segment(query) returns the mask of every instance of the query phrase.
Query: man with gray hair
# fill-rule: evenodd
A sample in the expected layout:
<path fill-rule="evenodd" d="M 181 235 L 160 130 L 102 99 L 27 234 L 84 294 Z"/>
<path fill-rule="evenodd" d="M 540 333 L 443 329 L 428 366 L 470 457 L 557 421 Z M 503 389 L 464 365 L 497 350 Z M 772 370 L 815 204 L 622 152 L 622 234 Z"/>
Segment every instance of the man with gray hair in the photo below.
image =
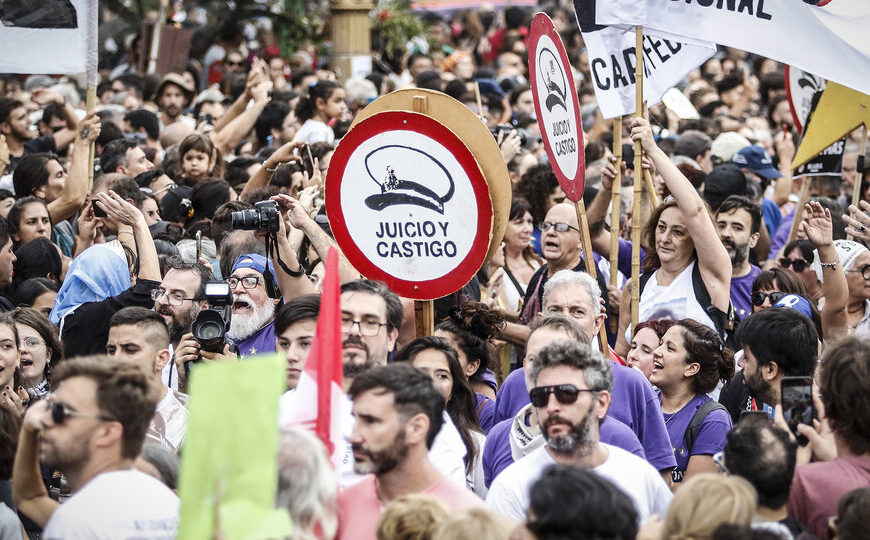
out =
<path fill-rule="evenodd" d="M 641 373 L 623 365 L 621 359 L 611 352 L 610 357 L 614 382 L 612 392 L 613 400 L 608 415 L 622 422 L 634 431 L 643 446 L 647 460 L 665 476 L 676 463 L 661 411 L 659 401 L 652 388 Z M 545 285 L 542 311 L 538 316 L 561 313 L 573 320 L 593 344 L 604 319 L 604 309 L 601 304 L 601 290 L 593 277 L 585 273 L 564 270 L 554 274 Z M 495 421 L 499 422 L 513 417 L 530 402 L 523 368 L 511 372 L 502 385 L 496 403 Z"/>
<path fill-rule="evenodd" d="M 643 522 L 653 514 L 664 515 L 672 496 L 668 487 L 656 470 L 647 462 L 619 448 L 602 443 L 599 439 L 599 426 L 607 413 L 611 398 L 610 390 L 613 380 L 611 365 L 597 350 L 569 341 L 556 341 L 538 352 L 530 372 L 533 387 L 529 393 L 532 404 L 537 413 L 546 445 L 534 451 L 507 468 L 494 481 L 487 495 L 487 505 L 494 511 L 519 521 L 524 519 L 529 505 L 529 489 L 547 467 L 557 463 L 591 470 L 611 481 L 630 496 L 638 512 L 639 522 Z"/>

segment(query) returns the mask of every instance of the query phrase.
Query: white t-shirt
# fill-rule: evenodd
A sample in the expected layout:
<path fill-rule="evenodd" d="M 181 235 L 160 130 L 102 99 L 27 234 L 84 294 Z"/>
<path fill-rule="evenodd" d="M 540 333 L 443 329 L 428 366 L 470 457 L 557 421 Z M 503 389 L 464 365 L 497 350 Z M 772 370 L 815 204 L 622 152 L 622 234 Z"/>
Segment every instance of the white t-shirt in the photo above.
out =
<path fill-rule="evenodd" d="M 668 286 L 662 286 L 657 283 L 658 271 L 653 274 L 646 283 L 639 300 L 639 322 L 660 318 L 667 318 L 675 320 L 690 318 L 715 330 L 715 324 L 695 296 L 692 278 L 692 273 L 697 261 L 692 261 Z"/>
<path fill-rule="evenodd" d="M 657 470 L 646 461 L 619 448 L 599 442 L 608 450 L 607 460 L 601 465 L 591 470 L 612 482 L 631 498 L 638 513 L 639 524 L 645 521 L 652 514 L 664 515 L 672 497 L 672 493 Z M 504 469 L 492 482 L 486 500 L 487 505 L 491 510 L 520 522 L 524 520 L 530 503 L 529 497 L 530 489 L 547 467 L 556 463 L 545 447 L 541 447 Z"/>
<path fill-rule="evenodd" d="M 103 473 L 96 476 L 57 509 L 51 517 L 41 537 L 47 540 L 68 539 L 103 539 L 107 540 L 138 539 L 175 539 L 177 532 L 179 517 L 179 499 L 171 490 L 158 480 L 134 469 Z"/>
<path fill-rule="evenodd" d="M 312 144 L 318 142 L 326 142 L 332 144 L 334 143 L 335 137 L 333 130 L 326 124 L 318 120 L 307 119 L 293 137 L 294 142 L 299 142 L 304 141 Z"/>

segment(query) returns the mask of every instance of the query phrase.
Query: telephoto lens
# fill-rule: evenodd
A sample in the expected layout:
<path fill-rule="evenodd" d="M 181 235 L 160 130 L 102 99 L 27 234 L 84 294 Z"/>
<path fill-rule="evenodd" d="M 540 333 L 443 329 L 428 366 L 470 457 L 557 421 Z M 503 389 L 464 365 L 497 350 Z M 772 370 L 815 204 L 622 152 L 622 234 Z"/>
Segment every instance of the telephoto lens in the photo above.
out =
<path fill-rule="evenodd" d="M 231 227 L 235 230 L 257 230 L 272 233 L 278 232 L 279 228 L 279 216 L 278 206 L 275 201 L 268 200 L 255 203 L 255 208 L 246 210 L 237 211 L 231 212 Z"/>

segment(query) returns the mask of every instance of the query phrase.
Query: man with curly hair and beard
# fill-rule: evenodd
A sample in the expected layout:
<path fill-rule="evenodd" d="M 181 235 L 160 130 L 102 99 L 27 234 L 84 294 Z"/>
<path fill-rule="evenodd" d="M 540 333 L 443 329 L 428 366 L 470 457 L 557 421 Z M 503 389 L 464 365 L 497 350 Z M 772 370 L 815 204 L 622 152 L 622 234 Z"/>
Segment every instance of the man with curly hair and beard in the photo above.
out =
<path fill-rule="evenodd" d="M 637 510 L 640 523 L 653 514 L 663 515 L 672 497 L 670 490 L 656 469 L 646 461 L 617 447 L 601 443 L 599 439 L 599 427 L 610 405 L 612 378 L 611 365 L 595 349 L 567 340 L 554 342 L 540 351 L 531 369 L 530 376 L 534 386 L 530 392 L 531 402 L 537 413 L 546 444 L 511 465 L 495 478 L 488 493 L 487 502 L 490 509 L 518 521 L 523 521 L 529 506 L 529 489 L 547 467 L 556 463 L 589 469 L 612 482 L 630 496 Z"/>

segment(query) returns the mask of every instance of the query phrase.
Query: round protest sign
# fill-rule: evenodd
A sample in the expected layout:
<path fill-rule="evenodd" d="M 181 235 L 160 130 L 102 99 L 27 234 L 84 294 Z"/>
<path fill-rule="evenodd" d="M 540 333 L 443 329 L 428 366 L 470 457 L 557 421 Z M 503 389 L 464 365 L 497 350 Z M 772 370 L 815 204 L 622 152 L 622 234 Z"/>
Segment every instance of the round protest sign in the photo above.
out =
<path fill-rule="evenodd" d="M 799 133 L 803 133 L 804 127 L 812 109 L 812 101 L 815 94 L 824 90 L 826 86 L 826 80 L 797 68 L 785 65 L 785 75 L 787 96 L 794 124 Z"/>
<path fill-rule="evenodd" d="M 394 91 L 375 100 L 358 114 L 351 125 L 351 129 L 373 115 L 388 111 L 409 111 L 425 114 L 436 120 L 458 136 L 473 155 L 479 166 L 489 187 L 493 216 L 492 232 L 486 259 L 490 259 L 500 247 L 508 221 L 512 195 L 511 185 L 508 171 L 497 142 L 485 124 L 465 105 L 444 93 L 420 88 L 409 88 Z"/>
<path fill-rule="evenodd" d="M 584 188 L 584 154 L 582 126 L 577 95 L 564 46 L 551 19 L 545 13 L 538 13 L 533 19 L 528 41 L 529 57 L 529 70 L 535 109 L 546 151 L 555 174 L 566 196 L 574 202 L 581 200 Z"/>
<path fill-rule="evenodd" d="M 470 280 L 484 261 L 489 243 L 493 214 L 488 186 L 474 157 L 459 138 L 442 124 L 426 115 L 404 111 L 391 111 L 376 114 L 359 123 L 342 139 L 331 160 L 326 187 L 326 208 L 336 241 L 353 266 L 368 278 L 383 281 L 400 296 L 416 299 L 434 299 L 453 293 Z"/>

